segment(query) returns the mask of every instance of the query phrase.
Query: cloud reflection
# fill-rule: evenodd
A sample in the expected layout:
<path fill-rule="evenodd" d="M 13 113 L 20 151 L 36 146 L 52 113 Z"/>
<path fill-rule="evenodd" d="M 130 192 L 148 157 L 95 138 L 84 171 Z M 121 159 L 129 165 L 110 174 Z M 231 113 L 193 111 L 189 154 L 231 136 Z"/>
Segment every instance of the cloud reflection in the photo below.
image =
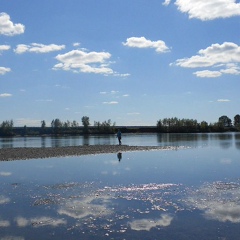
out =
<path fill-rule="evenodd" d="M 206 216 L 211 219 L 215 219 L 222 222 L 226 222 L 229 221 L 233 223 L 240 223 L 240 206 L 235 203 L 219 204 L 219 202 L 214 202 L 216 203 L 212 204 L 212 208 L 208 209 L 206 212 Z"/>
<path fill-rule="evenodd" d="M 229 221 L 233 223 L 240 223 L 240 206 L 239 202 L 240 196 L 240 184 L 231 182 L 230 183 L 220 182 L 213 182 L 215 183 L 204 184 L 201 188 L 196 190 L 191 193 L 191 197 L 187 198 L 187 204 L 204 212 L 204 216 L 208 219 L 217 220 L 223 222 Z"/>
<path fill-rule="evenodd" d="M 25 238 L 16 236 L 6 236 L 2 238 L 0 239 L 2 240 L 25 240 Z"/>
<path fill-rule="evenodd" d="M 69 201 L 64 204 L 58 211 L 59 214 L 63 214 L 76 219 L 81 219 L 90 216 L 96 217 L 109 215 L 113 212 L 107 208 L 107 203 L 109 202 L 109 198 L 107 197 L 103 197 L 99 198 L 97 202 L 95 202 L 96 198 L 97 197 L 90 197 L 92 196 L 79 200 Z"/>
<path fill-rule="evenodd" d="M 10 226 L 10 222 L 6 220 L 0 220 L 0 227 L 9 227 Z"/>
<path fill-rule="evenodd" d="M 2 195 L 0 195 L 0 204 L 5 204 L 9 202 L 10 202 L 10 198 L 6 197 Z"/>
<path fill-rule="evenodd" d="M 0 172 L 0 176 L 9 176 L 13 174 L 10 172 Z"/>
<path fill-rule="evenodd" d="M 66 225 L 67 222 L 66 221 L 62 219 L 52 218 L 44 216 L 43 217 L 39 217 L 27 219 L 23 217 L 17 217 L 15 220 L 17 224 L 18 227 L 25 227 L 29 225 L 31 225 L 35 227 L 49 226 L 56 227 L 60 225 Z"/>
<path fill-rule="evenodd" d="M 142 230 L 146 231 L 150 231 L 152 227 L 153 228 L 158 226 L 165 227 L 166 227 L 170 225 L 172 220 L 174 218 L 167 214 L 163 214 L 160 219 L 156 220 L 152 219 L 146 219 L 136 220 L 129 223 L 132 230 L 140 231 Z"/>

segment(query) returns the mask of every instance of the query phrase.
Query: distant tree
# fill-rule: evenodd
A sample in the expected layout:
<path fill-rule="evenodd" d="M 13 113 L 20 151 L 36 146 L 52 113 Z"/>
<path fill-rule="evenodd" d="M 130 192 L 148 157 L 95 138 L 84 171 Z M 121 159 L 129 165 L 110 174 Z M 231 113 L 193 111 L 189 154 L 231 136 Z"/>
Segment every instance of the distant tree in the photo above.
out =
<path fill-rule="evenodd" d="M 231 127 L 232 125 L 232 120 L 226 116 L 225 115 L 218 118 L 220 119 L 218 120 L 220 124 L 221 122 L 223 125 L 223 127 Z"/>
<path fill-rule="evenodd" d="M 240 128 L 240 115 L 238 114 L 234 116 L 234 125 L 236 128 Z"/>
<path fill-rule="evenodd" d="M 79 123 L 78 122 L 74 120 L 71 124 L 72 129 L 73 128 L 77 128 L 79 125 Z"/>
<path fill-rule="evenodd" d="M 101 122 L 97 121 L 94 121 L 94 126 L 97 127 L 98 132 L 103 133 L 114 133 L 115 131 L 115 122 L 113 123 L 112 124 L 111 119 L 109 119 L 109 120 Z"/>
<path fill-rule="evenodd" d="M 51 125 L 52 129 L 54 134 L 58 134 L 61 133 L 61 129 L 63 125 L 61 121 L 59 120 L 61 119 L 54 119 L 56 120 L 52 120 Z"/>
<path fill-rule="evenodd" d="M 82 119 L 83 129 L 84 133 L 89 133 L 89 129 L 90 121 L 89 117 L 85 116 L 83 116 Z"/>
<path fill-rule="evenodd" d="M 157 121 L 157 128 L 158 132 L 162 132 L 163 130 L 163 124 L 161 119 Z"/>
<path fill-rule="evenodd" d="M 209 127 L 207 122 L 206 121 L 202 121 L 200 124 L 200 131 L 203 132 L 208 132 L 209 131 Z"/>
<path fill-rule="evenodd" d="M 40 133 L 43 134 L 45 133 L 46 129 L 46 123 L 43 119 L 41 122 L 41 128 Z"/>
<path fill-rule="evenodd" d="M 6 120 L 8 121 L 3 121 L 1 125 L 0 126 L 0 131 L 1 135 L 6 136 L 12 136 L 13 134 L 13 124 L 14 126 L 13 120 Z"/>

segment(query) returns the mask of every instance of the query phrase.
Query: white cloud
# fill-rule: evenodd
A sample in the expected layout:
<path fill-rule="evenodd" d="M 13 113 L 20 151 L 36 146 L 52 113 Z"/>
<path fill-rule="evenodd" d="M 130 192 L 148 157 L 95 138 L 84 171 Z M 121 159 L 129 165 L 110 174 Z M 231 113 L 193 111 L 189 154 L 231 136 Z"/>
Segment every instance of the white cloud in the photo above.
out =
<path fill-rule="evenodd" d="M 159 226 L 166 227 L 170 225 L 172 220 L 174 218 L 166 214 L 163 214 L 160 219 L 156 220 L 157 219 L 147 219 L 135 220 L 129 223 L 132 230 L 141 231 L 150 231 L 151 229 L 151 228 Z"/>
<path fill-rule="evenodd" d="M 9 50 L 11 47 L 8 45 L 0 45 L 0 52 L 3 51 Z"/>
<path fill-rule="evenodd" d="M 114 104 L 118 104 L 118 102 L 116 101 L 112 101 L 108 102 L 103 102 L 103 104 L 113 105 Z"/>
<path fill-rule="evenodd" d="M 80 46 L 80 43 L 76 42 L 74 43 L 73 44 L 74 47 Z"/>
<path fill-rule="evenodd" d="M 33 43 L 29 45 L 21 44 L 17 45 L 16 49 L 14 51 L 15 53 L 20 54 L 27 52 L 34 53 L 46 53 L 55 51 L 59 51 L 63 49 L 65 49 L 65 45 L 60 45 L 52 44 L 46 45 L 37 43 Z"/>
<path fill-rule="evenodd" d="M 10 20 L 10 16 L 6 13 L 2 12 L 1 14 L 0 12 L 0 35 L 13 36 L 15 35 L 24 33 L 25 27 L 24 25 L 19 23 L 15 24 Z"/>
<path fill-rule="evenodd" d="M 111 94 L 115 94 L 119 92 L 119 91 L 112 90 L 111 93 Z"/>
<path fill-rule="evenodd" d="M 230 102 L 230 100 L 228 99 L 218 99 L 217 102 Z"/>
<path fill-rule="evenodd" d="M 171 0 L 165 0 L 163 4 L 164 6 L 168 6 L 170 4 Z"/>
<path fill-rule="evenodd" d="M 214 78 L 218 77 L 222 75 L 222 73 L 218 71 L 214 71 L 205 70 L 201 71 L 194 72 L 194 73 L 197 77 L 201 77 L 203 78 L 207 77 L 210 78 Z"/>
<path fill-rule="evenodd" d="M 144 37 L 132 37 L 127 39 L 125 43 L 121 43 L 125 46 L 139 48 L 154 48 L 157 53 L 161 53 L 168 52 L 169 50 L 169 49 L 166 45 L 164 41 L 160 40 L 156 41 L 152 41 L 147 39 Z"/>
<path fill-rule="evenodd" d="M 61 70 L 78 72 L 89 73 L 103 74 L 110 75 L 114 73 L 112 69 L 108 67 L 108 65 L 107 61 L 111 56 L 111 54 L 107 52 L 85 52 L 81 50 L 72 50 L 72 51 L 62 54 L 57 55 L 56 58 L 60 63 L 56 64 L 53 68 L 55 70 Z"/>
<path fill-rule="evenodd" d="M 205 49 L 198 50 L 198 54 L 189 58 L 178 59 L 175 64 L 178 66 L 188 68 L 204 68 L 208 67 L 217 68 L 222 68 L 217 71 L 204 70 L 195 72 L 194 74 L 199 77 L 218 77 L 224 74 L 232 74 L 236 75 L 240 74 L 240 66 L 239 68 L 240 60 L 240 46 L 234 43 L 230 42 L 225 42 L 222 44 L 213 44 Z"/>
<path fill-rule="evenodd" d="M 13 94 L 6 93 L 2 93 L 1 95 L 0 93 L 0 98 L 11 97 L 12 95 Z"/>
<path fill-rule="evenodd" d="M 140 115 L 140 113 L 138 112 L 129 112 L 131 113 L 127 113 L 127 115 Z"/>
<path fill-rule="evenodd" d="M 131 95 L 127 94 L 125 94 L 121 96 L 125 97 L 129 97 Z"/>
<path fill-rule="evenodd" d="M 0 75 L 4 75 L 6 73 L 11 71 L 11 69 L 9 68 L 4 67 L 0 67 Z"/>
<path fill-rule="evenodd" d="M 236 2 L 236 0 L 210 0 L 212 1 L 206 0 L 177 0 L 175 3 L 180 11 L 184 13 L 188 13 L 189 14 L 189 18 L 196 18 L 204 21 L 208 20 L 212 20 L 218 18 L 226 18 L 236 16 L 240 16 L 240 3 Z M 166 0 L 164 5 L 168 5 L 170 1 Z"/>

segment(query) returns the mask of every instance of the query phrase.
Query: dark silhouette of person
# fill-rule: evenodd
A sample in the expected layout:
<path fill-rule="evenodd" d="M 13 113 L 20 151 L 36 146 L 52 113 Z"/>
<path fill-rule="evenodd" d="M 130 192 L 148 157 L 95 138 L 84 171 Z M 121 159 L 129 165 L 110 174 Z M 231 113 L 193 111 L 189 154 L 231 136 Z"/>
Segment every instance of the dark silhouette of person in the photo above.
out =
<path fill-rule="evenodd" d="M 121 161 L 122 157 L 122 153 L 120 151 L 117 155 L 119 162 Z"/>
<path fill-rule="evenodd" d="M 120 146 L 122 144 L 121 139 L 121 133 L 120 129 L 118 129 L 117 136 L 119 143 Z"/>

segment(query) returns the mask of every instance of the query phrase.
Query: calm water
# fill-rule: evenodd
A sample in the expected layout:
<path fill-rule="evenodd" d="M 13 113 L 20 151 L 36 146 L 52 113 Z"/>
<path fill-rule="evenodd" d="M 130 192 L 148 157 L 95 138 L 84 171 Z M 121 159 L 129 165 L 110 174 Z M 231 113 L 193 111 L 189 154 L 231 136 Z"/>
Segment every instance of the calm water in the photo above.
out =
<path fill-rule="evenodd" d="M 144 146 L 188 146 L 192 147 L 205 146 L 212 146 L 221 144 L 221 146 L 227 148 L 234 145 L 240 150 L 240 133 L 201 133 L 199 134 L 128 134 L 122 135 L 122 140 L 123 144 L 131 145 Z M 118 144 L 117 140 L 116 135 L 93 135 L 89 136 L 77 136 L 55 137 L 24 137 L 4 138 L 0 138 L 0 148 L 7 148 L 30 147 L 52 147 L 75 146 L 81 145 L 114 144 Z"/>
<path fill-rule="evenodd" d="M 130 240 L 134 239 L 195 240 L 240 240 L 240 134 L 176 134 L 165 135 L 123 135 L 124 144 L 137 145 L 170 145 L 191 147 L 183 150 L 118 153 L 90 156 L 26 160 L 22 161 L 0 162 L 0 240 L 55 239 L 123 239 Z M 117 144 L 115 136 L 99 138 L 91 137 L 86 144 Z M 28 138 L 24 143 L 16 139 L 12 139 L 12 147 L 32 146 L 41 147 L 41 139 L 35 139 L 34 145 Z M 67 145 L 73 145 L 74 140 L 65 138 L 56 140 L 46 139 L 45 146 Z M 81 139 L 76 138 L 77 145 L 84 144 Z"/>

